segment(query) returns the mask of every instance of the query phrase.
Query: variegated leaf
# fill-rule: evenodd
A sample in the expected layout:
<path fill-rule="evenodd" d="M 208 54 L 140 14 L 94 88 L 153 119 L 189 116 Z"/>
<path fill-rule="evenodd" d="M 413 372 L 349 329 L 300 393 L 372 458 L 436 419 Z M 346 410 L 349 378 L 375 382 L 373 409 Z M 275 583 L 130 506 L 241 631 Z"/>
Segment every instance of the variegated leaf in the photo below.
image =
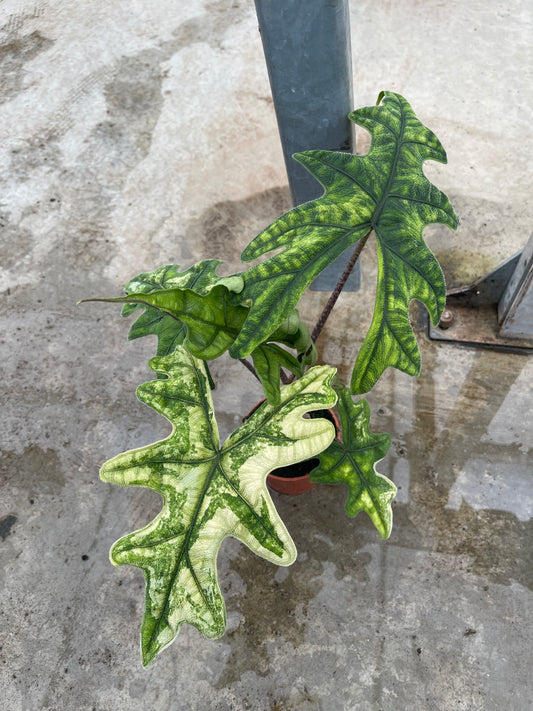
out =
<path fill-rule="evenodd" d="M 126 294 L 146 294 L 151 292 L 178 289 L 187 289 L 199 294 L 206 294 L 215 286 L 223 284 L 228 290 L 239 291 L 244 287 L 242 277 L 218 277 L 216 270 L 222 263 L 219 259 L 203 260 L 180 272 L 180 265 L 166 265 L 148 273 L 142 273 L 131 279 L 125 287 Z M 158 339 L 157 355 L 166 355 L 174 350 L 177 345 L 183 344 L 187 336 L 187 325 L 168 313 L 146 304 L 134 303 L 130 301 L 123 306 L 122 315 L 128 316 L 138 309 L 144 308 L 144 311 L 131 326 L 128 337 L 131 340 L 148 335 L 156 335 Z"/>
<path fill-rule="evenodd" d="M 299 380 L 282 388 L 278 405 L 264 404 L 220 446 L 208 382 L 202 362 L 180 345 L 171 355 L 153 359 L 149 366 L 164 377 L 140 386 L 137 393 L 140 399 L 173 423 L 173 432 L 165 440 L 121 454 L 106 463 L 101 470 L 102 479 L 119 485 L 147 487 L 161 494 L 164 505 L 159 515 L 145 527 L 120 539 L 111 549 L 111 559 L 114 564 L 131 564 L 143 569 L 146 581 L 146 604 L 141 635 L 143 663 L 149 665 L 161 650 L 172 642 L 184 621 L 192 624 L 209 638 L 219 637 L 225 631 L 225 608 L 217 577 L 216 562 L 219 547 L 226 536 L 234 536 L 259 555 L 279 565 L 289 565 L 296 557 L 294 544 L 276 510 L 266 486 L 266 476 L 272 469 L 314 456 L 328 446 L 334 437 L 334 428 L 326 419 L 304 419 L 305 412 L 331 407 L 337 397 L 330 385 L 336 371 L 328 366 L 313 367 Z"/>
<path fill-rule="evenodd" d="M 372 135 L 372 146 L 366 155 L 358 156 L 340 152 L 308 151 L 294 156 L 326 189 L 322 197 L 299 206 L 278 219 L 251 242 L 242 254 L 243 261 L 249 261 L 275 250 L 282 250 L 243 273 L 244 288 L 237 297 L 251 309 L 230 353 L 234 357 L 244 357 L 269 335 L 294 307 L 303 292 L 319 272 L 347 248 L 374 229 L 378 248 L 378 293 L 372 325 L 359 354 L 352 378 L 352 392 L 365 392 L 371 388 L 386 367 L 392 366 L 411 374 L 418 374 L 420 366 L 419 350 L 409 322 L 408 306 L 414 298 L 425 304 L 434 323 L 438 322 L 445 303 L 445 285 L 440 266 L 422 238 L 423 227 L 439 221 L 455 230 L 457 219 L 447 197 L 426 179 L 421 167 L 426 159 L 446 163 L 446 154 L 436 136 L 419 121 L 407 101 L 397 93 L 385 92 L 382 105 L 360 109 L 350 115 L 351 120 L 367 129 Z"/>
<path fill-rule="evenodd" d="M 329 484 L 345 483 L 348 487 L 348 496 L 345 507 L 348 515 L 354 517 L 361 511 L 366 512 L 383 538 L 389 538 L 392 526 L 392 514 L 391 501 L 396 493 L 396 486 L 388 479 L 375 470 L 375 464 L 385 456 L 390 446 L 390 438 L 388 434 L 375 434 L 369 432 L 370 408 L 363 398 L 356 403 L 352 401 L 349 388 L 345 388 L 339 393 L 338 408 L 340 414 L 342 430 L 342 441 L 335 440 L 330 447 L 319 455 L 320 465 L 311 472 L 311 481 Z"/>

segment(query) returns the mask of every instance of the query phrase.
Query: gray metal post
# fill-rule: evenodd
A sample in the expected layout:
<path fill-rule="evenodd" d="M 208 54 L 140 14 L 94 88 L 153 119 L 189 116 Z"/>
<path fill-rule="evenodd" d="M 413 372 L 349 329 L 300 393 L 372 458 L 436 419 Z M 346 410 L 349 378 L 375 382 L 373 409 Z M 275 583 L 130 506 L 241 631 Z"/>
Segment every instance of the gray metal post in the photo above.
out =
<path fill-rule="evenodd" d="M 500 332 L 503 336 L 508 337 L 533 339 L 533 233 L 522 253 L 518 263 L 498 305 L 498 316 L 500 324 Z"/>
<path fill-rule="evenodd" d="M 353 108 L 352 73 L 348 0 L 255 0 L 256 8 L 293 203 L 297 205 L 319 197 L 323 191 L 318 182 L 299 164 L 291 158 L 293 153 L 305 150 L 318 149 L 355 151 L 354 133 L 347 115 Z M 346 253 L 340 257 L 314 281 L 312 289 L 320 290 L 332 290 L 351 255 Z M 344 289 L 355 291 L 360 287 L 360 268 L 357 264 Z"/>

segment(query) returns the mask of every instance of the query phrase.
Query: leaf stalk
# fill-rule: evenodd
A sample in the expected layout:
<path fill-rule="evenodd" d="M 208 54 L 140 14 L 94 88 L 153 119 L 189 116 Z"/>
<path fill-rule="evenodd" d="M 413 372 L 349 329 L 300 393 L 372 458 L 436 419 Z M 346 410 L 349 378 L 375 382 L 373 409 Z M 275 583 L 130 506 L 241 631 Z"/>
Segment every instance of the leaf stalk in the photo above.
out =
<path fill-rule="evenodd" d="M 340 277 L 325 306 L 312 332 L 311 337 L 314 343 L 318 339 L 332 310 L 340 295 L 347 281 L 349 276 L 353 269 L 370 234 L 371 230 L 363 237 L 359 240 L 353 253 L 345 269 Z"/>

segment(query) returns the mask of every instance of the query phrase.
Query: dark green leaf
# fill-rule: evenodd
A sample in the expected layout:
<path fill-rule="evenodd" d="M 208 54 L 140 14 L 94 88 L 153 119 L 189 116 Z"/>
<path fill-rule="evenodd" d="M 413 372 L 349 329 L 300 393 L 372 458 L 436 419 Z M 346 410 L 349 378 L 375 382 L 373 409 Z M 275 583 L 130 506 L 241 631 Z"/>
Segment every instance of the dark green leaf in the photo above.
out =
<path fill-rule="evenodd" d="M 280 371 L 283 367 L 298 376 L 302 376 L 304 368 L 302 364 L 290 353 L 275 343 L 265 343 L 257 347 L 252 353 L 253 363 L 257 374 L 262 384 L 267 399 L 274 404 L 278 404 L 280 395 Z"/>
<path fill-rule="evenodd" d="M 310 475 L 312 481 L 330 484 L 345 483 L 348 487 L 348 496 L 345 507 L 348 515 L 354 517 L 361 511 L 366 511 L 382 537 L 387 539 L 392 529 L 392 511 L 390 503 L 396 492 L 396 486 L 388 479 L 375 470 L 375 464 L 385 456 L 390 446 L 390 438 L 388 434 L 374 434 L 369 432 L 370 408 L 363 398 L 356 403 L 352 401 L 349 388 L 345 388 L 339 394 L 338 407 L 341 419 L 342 431 L 342 442 L 335 440 L 330 447 L 319 455 L 320 464 Z"/>
<path fill-rule="evenodd" d="M 224 284 L 229 289 L 237 291 L 242 290 L 243 284 L 241 277 L 236 277 L 232 279 L 217 277 L 216 270 L 222 262 L 218 260 L 213 259 L 198 262 L 184 271 L 180 271 L 180 265 L 169 265 L 161 267 L 151 272 L 140 274 L 129 281 L 125 288 L 126 294 L 145 294 L 157 291 L 176 289 L 188 289 L 198 294 L 206 294 L 216 285 Z M 156 335 L 158 339 L 157 355 L 167 355 L 186 340 L 187 330 L 185 324 L 165 312 L 144 304 L 128 302 L 123 306 L 122 316 L 128 316 L 136 310 L 144 307 L 144 313 L 140 315 L 131 327 L 128 336 L 130 340 L 147 335 Z"/>
<path fill-rule="evenodd" d="M 233 343 L 246 317 L 247 309 L 232 303 L 228 297 L 228 290 L 224 285 L 213 287 L 208 293 L 202 295 L 188 289 L 169 289 L 142 294 L 131 294 L 122 297 L 91 299 L 85 301 L 100 301 L 116 303 L 131 303 L 152 308 L 152 313 L 156 311 L 170 317 L 177 322 L 176 332 L 180 332 L 181 341 L 196 357 L 206 360 L 212 360 L 223 354 Z M 185 334 L 178 330 L 185 327 Z M 165 337 L 167 331 L 161 331 Z"/>
<path fill-rule="evenodd" d="M 378 296 L 371 328 L 359 355 L 352 381 L 352 390 L 363 392 L 370 389 L 386 367 L 392 366 L 414 375 L 420 369 L 418 348 L 408 319 L 408 303 L 415 298 L 426 305 L 434 323 L 438 322 L 444 306 L 445 286 L 441 270 L 435 258 L 423 241 L 422 232 L 425 225 L 441 222 L 455 229 L 458 221 L 446 196 L 428 181 L 421 168 L 427 158 L 446 163 L 446 155 L 436 136 L 419 122 L 408 103 L 399 95 L 385 91 L 382 105 L 362 109 L 351 114 L 352 121 L 366 128 L 372 135 L 371 149 L 363 156 L 325 151 L 310 151 L 293 156 L 325 187 L 323 196 L 293 209 L 257 236 L 243 252 L 242 259 L 248 261 L 277 249 L 281 251 L 243 273 L 244 288 L 239 297 L 251 310 L 230 352 L 233 357 L 244 357 L 269 336 L 294 307 L 303 291 L 319 272 L 347 248 L 373 229 L 377 240 L 379 273 Z"/>

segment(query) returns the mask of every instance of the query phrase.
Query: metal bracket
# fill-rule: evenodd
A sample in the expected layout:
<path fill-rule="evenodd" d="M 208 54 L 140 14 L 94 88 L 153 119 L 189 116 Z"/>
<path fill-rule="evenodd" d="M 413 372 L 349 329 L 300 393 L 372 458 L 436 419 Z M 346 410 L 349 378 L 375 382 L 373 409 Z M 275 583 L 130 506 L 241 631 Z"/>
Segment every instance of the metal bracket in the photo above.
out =
<path fill-rule="evenodd" d="M 500 333 L 506 337 L 515 337 L 533 340 L 533 234 L 523 251 L 516 267 L 498 304 L 498 317 L 500 324 Z"/>
<path fill-rule="evenodd" d="M 490 273 L 468 286 L 448 291 L 446 307 L 438 327 L 428 324 L 428 336 L 434 340 L 462 343 L 474 347 L 481 347 L 523 353 L 533 353 L 533 234 L 525 248 L 504 262 Z"/>

